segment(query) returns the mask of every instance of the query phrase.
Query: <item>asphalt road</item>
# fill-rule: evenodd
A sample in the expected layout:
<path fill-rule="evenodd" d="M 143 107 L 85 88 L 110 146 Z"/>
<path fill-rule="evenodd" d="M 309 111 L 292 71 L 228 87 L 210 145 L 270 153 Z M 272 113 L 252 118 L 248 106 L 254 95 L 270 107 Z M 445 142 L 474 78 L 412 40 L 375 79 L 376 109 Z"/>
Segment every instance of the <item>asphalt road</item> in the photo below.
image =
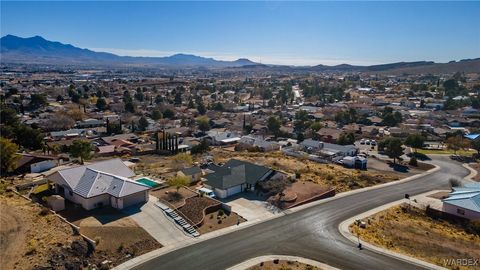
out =
<path fill-rule="evenodd" d="M 197 270 L 210 269 L 225 269 L 249 259 L 264 255 L 291 255 L 316 260 L 341 269 L 377 269 L 381 270 L 392 269 L 406 270 L 411 269 L 419 269 L 419 267 L 369 250 L 358 250 L 355 244 L 344 238 L 338 230 L 338 225 L 344 220 L 377 207 L 403 198 L 405 193 L 413 195 L 448 186 L 448 179 L 452 177 L 462 178 L 469 173 L 461 164 L 451 160 L 447 157 L 437 157 L 431 162 L 441 167 L 439 171 L 415 180 L 346 196 L 309 208 L 237 231 L 201 242 L 160 256 L 146 262 L 133 269 L 193 269 Z"/>

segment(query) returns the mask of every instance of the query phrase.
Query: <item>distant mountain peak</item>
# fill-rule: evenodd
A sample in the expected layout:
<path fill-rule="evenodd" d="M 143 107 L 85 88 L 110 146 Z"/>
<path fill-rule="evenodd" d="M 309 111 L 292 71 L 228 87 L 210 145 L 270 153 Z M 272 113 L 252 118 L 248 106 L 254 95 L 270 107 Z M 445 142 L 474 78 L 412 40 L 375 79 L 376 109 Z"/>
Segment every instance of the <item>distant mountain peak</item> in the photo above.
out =
<path fill-rule="evenodd" d="M 9 34 L 1 38 L 1 43 L 2 61 L 6 63 L 8 62 L 23 63 L 45 63 L 60 64 L 65 63 L 74 64 L 79 63 L 91 64 L 95 63 L 104 64 L 129 64 L 127 65 L 136 64 L 143 65 L 145 64 L 165 66 L 173 66 L 178 67 L 183 66 L 196 67 L 194 66 L 213 67 L 233 67 L 256 63 L 244 58 L 234 61 L 225 61 L 184 53 L 178 53 L 170 56 L 162 57 L 124 57 L 109 53 L 96 52 L 86 49 L 82 49 L 69 44 L 65 44 L 58 42 L 50 41 L 40 36 L 36 36 L 25 38 L 20 37 Z"/>

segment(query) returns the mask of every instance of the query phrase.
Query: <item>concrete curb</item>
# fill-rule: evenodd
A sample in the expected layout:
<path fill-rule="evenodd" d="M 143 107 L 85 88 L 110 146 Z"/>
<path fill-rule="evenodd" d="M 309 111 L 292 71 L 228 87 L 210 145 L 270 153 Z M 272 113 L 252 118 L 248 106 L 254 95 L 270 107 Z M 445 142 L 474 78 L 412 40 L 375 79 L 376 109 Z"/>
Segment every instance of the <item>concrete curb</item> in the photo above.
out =
<path fill-rule="evenodd" d="M 202 235 L 197 238 L 193 239 L 193 241 L 183 242 L 181 244 L 168 247 L 168 246 L 155 250 L 131 259 L 113 268 L 114 269 L 119 270 L 130 269 L 141 264 L 146 261 L 173 251 L 182 248 L 213 238 L 238 230 L 277 218 L 281 216 L 293 213 L 315 206 L 340 198 L 354 194 L 359 193 L 392 185 L 408 182 L 432 173 L 439 170 L 440 166 L 434 165 L 435 167 L 423 173 L 411 176 L 398 180 L 370 187 L 339 193 L 332 197 L 309 203 L 290 209 L 285 210 L 280 214 L 263 219 L 258 219 L 245 222 L 237 226 L 232 226 L 216 231 Z"/>
<path fill-rule="evenodd" d="M 251 259 L 226 269 L 229 270 L 244 270 L 253 266 L 258 265 L 262 262 L 271 261 L 278 259 L 279 260 L 291 261 L 295 261 L 306 264 L 318 267 L 324 270 L 340 270 L 337 268 L 335 268 L 323 263 L 316 261 L 300 257 L 295 256 L 277 255 L 269 255 L 265 256 L 262 256 Z"/>
<path fill-rule="evenodd" d="M 379 212 L 408 201 L 407 199 L 403 199 L 387 204 L 386 204 L 350 218 L 342 222 L 338 227 L 338 229 L 343 236 L 349 240 L 354 243 L 358 243 L 358 238 L 350 232 L 349 228 L 350 224 L 352 224 L 358 219 L 363 219 L 373 215 Z M 375 252 L 395 258 L 399 259 L 406 262 L 412 263 L 419 266 L 424 267 L 431 269 L 448 269 L 443 267 L 420 260 L 409 256 L 394 252 L 388 250 L 363 241 L 362 246 L 366 248 Z M 470 170 L 470 174 L 463 179 L 470 179 L 478 173 L 474 170 L 466 164 L 463 164 L 463 168 L 464 167 Z M 439 191 L 437 190 L 431 191 L 419 194 L 417 195 L 429 195 Z"/>
<path fill-rule="evenodd" d="M 471 181 L 475 181 L 472 179 L 478 174 L 477 170 L 474 169 L 470 167 L 468 163 L 465 163 L 461 165 L 470 171 L 470 174 L 469 175 L 464 178 Z"/>
<path fill-rule="evenodd" d="M 400 204 L 410 202 L 406 199 L 402 199 L 397 201 L 386 204 L 350 218 L 344 221 L 340 224 L 338 228 L 340 232 L 343 236 L 349 240 L 354 243 L 358 243 L 358 238 L 350 232 L 349 228 L 350 224 L 353 224 L 355 220 L 362 219 L 366 218 L 375 214 L 379 212 Z M 411 257 L 406 255 L 394 252 L 388 250 L 374 245 L 364 241 L 362 241 L 362 247 L 375 252 L 391 257 L 425 268 L 437 270 L 446 270 L 446 268 Z M 435 190 L 424 193 L 417 195 L 427 195 L 432 194 L 439 191 Z"/>

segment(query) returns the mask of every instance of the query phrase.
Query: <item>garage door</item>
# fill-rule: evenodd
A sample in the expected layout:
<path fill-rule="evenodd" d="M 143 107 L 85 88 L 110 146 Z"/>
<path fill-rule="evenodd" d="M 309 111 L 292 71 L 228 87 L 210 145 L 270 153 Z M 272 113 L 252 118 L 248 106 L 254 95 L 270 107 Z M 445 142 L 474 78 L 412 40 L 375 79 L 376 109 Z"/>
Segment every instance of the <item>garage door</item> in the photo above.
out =
<path fill-rule="evenodd" d="M 146 197 L 145 192 L 138 192 L 140 193 L 133 194 L 123 198 L 123 208 L 127 208 L 127 207 L 141 203 L 143 203 L 147 200 L 145 199 Z"/>
<path fill-rule="evenodd" d="M 230 196 L 241 192 L 242 191 L 242 187 L 243 186 L 240 185 L 232 187 L 227 190 L 227 196 Z"/>

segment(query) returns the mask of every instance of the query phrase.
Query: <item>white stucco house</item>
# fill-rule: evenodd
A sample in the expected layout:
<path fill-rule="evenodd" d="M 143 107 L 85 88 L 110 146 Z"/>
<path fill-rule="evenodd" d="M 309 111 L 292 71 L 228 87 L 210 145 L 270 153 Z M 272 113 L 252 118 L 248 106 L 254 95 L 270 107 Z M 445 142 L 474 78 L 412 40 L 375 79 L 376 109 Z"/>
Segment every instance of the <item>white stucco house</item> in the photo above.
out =
<path fill-rule="evenodd" d="M 57 193 L 72 202 L 80 205 L 87 210 L 109 205 L 114 208 L 121 209 L 137 204 L 148 202 L 150 187 L 144 184 L 135 181 L 130 178 L 136 175 L 119 159 L 112 159 L 87 165 L 78 166 L 57 171 L 47 177 L 49 181 L 55 184 L 55 189 Z"/>

